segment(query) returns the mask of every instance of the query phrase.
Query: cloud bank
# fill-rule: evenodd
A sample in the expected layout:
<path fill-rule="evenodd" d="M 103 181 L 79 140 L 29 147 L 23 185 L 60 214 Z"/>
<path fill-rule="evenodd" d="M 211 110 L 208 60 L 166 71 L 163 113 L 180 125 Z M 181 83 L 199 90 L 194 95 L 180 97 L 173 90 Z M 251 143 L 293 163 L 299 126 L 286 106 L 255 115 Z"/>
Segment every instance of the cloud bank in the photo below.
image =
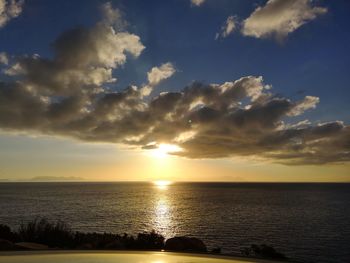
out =
<path fill-rule="evenodd" d="M 289 34 L 293 32 L 306 23 L 314 19 L 318 16 L 327 12 L 327 8 L 313 6 L 312 0 L 269 0 L 265 6 L 259 7 L 246 19 L 243 22 L 242 34 L 248 36 L 259 38 L 264 38 L 273 37 L 278 40 L 282 40 Z"/>
<path fill-rule="evenodd" d="M 24 0 L 17 0 L 19 1 L 13 0 L 0 0 L 0 28 L 4 27 L 10 20 L 17 17 L 21 14 L 23 5 L 24 4 Z"/>
<path fill-rule="evenodd" d="M 271 86 L 265 84 L 261 76 L 249 76 L 219 84 L 206 84 L 195 82 L 175 92 L 162 92 L 150 98 L 150 95 L 155 86 L 173 75 L 176 70 L 170 62 L 151 69 L 147 75 L 149 82 L 140 87 L 130 86 L 121 91 L 116 91 L 111 88 L 116 79 L 111 72 L 125 63 L 129 57 L 138 57 L 145 48 L 137 35 L 127 32 L 119 12 L 106 4 L 103 19 L 91 28 L 75 28 L 62 33 L 53 44 L 54 56 L 50 59 L 36 55 L 30 56 L 25 55 L 16 57 L 5 54 L 6 62 L 1 65 L 3 72 L 0 83 L 0 128 L 5 131 L 24 132 L 69 137 L 85 141 L 107 142 L 127 145 L 139 149 L 149 149 L 150 145 L 175 144 L 183 149 L 172 154 L 189 158 L 216 158 L 237 157 L 261 159 L 287 164 L 317 164 L 350 162 L 350 128 L 340 121 L 312 124 L 307 120 L 295 123 L 294 118 L 316 107 L 320 99 L 313 96 L 307 96 L 298 102 L 272 93 Z"/>

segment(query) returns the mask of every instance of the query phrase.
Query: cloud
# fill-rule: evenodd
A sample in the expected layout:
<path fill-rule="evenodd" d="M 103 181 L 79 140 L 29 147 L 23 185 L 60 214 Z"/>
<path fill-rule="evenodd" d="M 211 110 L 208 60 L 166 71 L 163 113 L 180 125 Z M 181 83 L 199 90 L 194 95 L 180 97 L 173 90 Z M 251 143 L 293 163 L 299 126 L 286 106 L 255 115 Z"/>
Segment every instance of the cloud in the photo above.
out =
<path fill-rule="evenodd" d="M 199 6 L 203 4 L 205 1 L 206 0 L 191 0 L 191 4 L 195 6 Z"/>
<path fill-rule="evenodd" d="M 161 81 L 166 79 L 172 76 L 176 71 L 172 63 L 168 62 L 168 63 L 163 64 L 159 67 L 153 67 L 150 72 L 147 73 L 148 81 L 149 81 L 149 85 L 154 86 L 158 85 Z"/>
<path fill-rule="evenodd" d="M 0 64 L 7 65 L 8 65 L 9 62 L 7 54 L 4 52 L 0 52 Z"/>
<path fill-rule="evenodd" d="M 111 25 L 101 22 L 90 28 L 80 27 L 69 30 L 63 33 L 56 39 L 52 45 L 54 51 L 54 55 L 52 59 L 42 58 L 38 55 L 18 57 L 15 62 L 10 65 L 4 71 L 7 75 L 16 77 L 19 81 L 18 87 L 24 87 L 36 94 L 49 95 L 57 95 L 57 96 L 80 93 L 83 91 L 86 96 L 90 93 L 95 93 L 101 90 L 100 85 L 107 82 L 115 82 L 116 80 L 112 75 L 112 70 L 126 63 L 127 55 L 138 57 L 145 48 L 141 42 L 139 36 L 130 33 L 124 30 L 115 28 Z M 106 21 L 104 17 L 102 21 Z"/>
<path fill-rule="evenodd" d="M 163 92 L 152 98 L 144 100 L 139 87 L 131 86 L 122 91 L 114 92 L 100 86 L 101 91 L 97 93 L 89 92 L 90 85 L 82 85 L 80 90 L 68 95 L 63 89 L 54 95 L 47 95 L 45 91 L 49 88 L 36 90 L 30 87 L 36 83 L 26 84 L 26 74 L 21 82 L 0 83 L 0 126 L 3 130 L 14 131 L 24 131 L 61 136 L 67 136 L 86 141 L 96 141 L 126 144 L 136 148 L 151 149 L 154 145 L 167 144 L 176 144 L 184 150 L 172 153 L 189 158 L 223 158 L 235 156 L 264 159 L 285 164 L 309 164 L 350 162 L 350 128 L 339 121 L 312 125 L 308 120 L 294 124 L 288 119 L 315 107 L 320 99 L 307 95 L 303 100 L 295 102 L 272 93 L 269 85 L 264 85 L 262 77 L 249 76 L 221 84 L 204 84 L 195 82 L 178 92 Z"/>
<path fill-rule="evenodd" d="M 311 96 L 307 96 L 301 101 L 296 103 L 295 107 L 293 109 L 289 114 L 291 116 L 297 116 L 302 114 L 307 110 L 316 108 L 316 106 L 319 102 L 320 101 L 318 97 Z"/>
<path fill-rule="evenodd" d="M 118 9 L 113 8 L 111 2 L 107 2 L 101 6 L 101 10 L 103 15 L 103 23 L 105 23 L 107 25 L 113 26 L 114 28 L 123 29 L 127 26 L 127 22 L 123 19 L 123 16 L 120 10 Z"/>
<path fill-rule="evenodd" d="M 140 90 L 141 95 L 142 97 L 150 95 L 154 88 L 156 86 L 162 82 L 162 81 L 171 77 L 176 71 L 176 70 L 172 63 L 168 62 L 163 64 L 159 67 L 154 67 L 147 73 L 148 83 L 147 85 L 143 86 Z"/>
<path fill-rule="evenodd" d="M 225 38 L 234 32 L 236 28 L 236 18 L 233 16 L 229 16 L 222 27 L 221 26 L 221 30 L 218 34 L 217 32 L 215 39 L 221 38 Z"/>
<path fill-rule="evenodd" d="M 19 1 L 13 0 L 0 0 L 0 28 L 4 27 L 10 20 L 17 17 L 21 14 L 24 2 L 23 0 L 17 0 Z"/>
<path fill-rule="evenodd" d="M 339 121 L 313 124 L 308 121 L 293 122 L 296 115 L 300 119 L 303 113 L 316 107 L 320 99 L 309 95 L 297 102 L 273 93 L 270 85 L 266 85 L 261 76 L 249 76 L 219 84 L 208 84 L 194 82 L 177 92 L 162 92 L 152 97 L 145 98 L 145 87 L 152 88 L 175 73 L 175 68 L 170 62 L 151 69 L 147 74 L 148 83 L 141 87 L 131 86 L 119 91 L 113 90 L 113 70 L 123 65 L 130 56 L 138 57 L 144 48 L 139 37 L 122 29 L 115 28 L 104 19 L 91 28 L 77 28 L 64 32 L 53 43 L 54 55 L 50 58 L 44 58 L 37 55 L 11 56 L 11 62 L 3 66 L 7 75 L 0 82 L 0 129 L 9 132 L 24 132 L 69 137 L 84 141 L 104 142 L 128 145 L 133 148 L 148 149 L 165 144 L 178 146 L 183 150 L 171 153 L 188 158 L 224 158 L 237 157 L 263 159 L 274 162 L 293 165 L 306 164 L 341 163 L 350 161 L 350 127 Z"/>
<path fill-rule="evenodd" d="M 265 6 L 259 7 L 246 19 L 243 22 L 242 34 L 248 36 L 259 38 L 264 38 L 273 37 L 280 41 L 284 39 L 289 34 L 293 32 L 306 23 L 312 20 L 316 19 L 316 17 L 327 12 L 327 8 L 315 6 L 312 4 L 312 0 L 269 0 Z"/>

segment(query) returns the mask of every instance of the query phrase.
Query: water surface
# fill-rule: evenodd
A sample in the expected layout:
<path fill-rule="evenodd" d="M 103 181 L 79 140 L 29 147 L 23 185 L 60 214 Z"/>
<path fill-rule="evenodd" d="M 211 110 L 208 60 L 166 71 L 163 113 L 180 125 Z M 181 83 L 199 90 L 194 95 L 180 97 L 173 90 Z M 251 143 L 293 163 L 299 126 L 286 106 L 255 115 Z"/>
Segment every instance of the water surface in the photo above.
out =
<path fill-rule="evenodd" d="M 285 184 L 225 183 L 178 183 L 165 187 L 158 187 L 149 183 L 0 183 L 0 223 L 7 224 L 15 228 L 21 223 L 41 216 L 54 220 L 60 219 L 69 223 L 74 230 L 133 234 L 154 229 L 167 237 L 178 235 L 189 235 L 201 238 L 211 248 L 221 246 L 223 253 L 240 254 L 240 249 L 253 243 L 271 245 L 295 260 L 306 262 L 350 262 L 350 184 Z"/>

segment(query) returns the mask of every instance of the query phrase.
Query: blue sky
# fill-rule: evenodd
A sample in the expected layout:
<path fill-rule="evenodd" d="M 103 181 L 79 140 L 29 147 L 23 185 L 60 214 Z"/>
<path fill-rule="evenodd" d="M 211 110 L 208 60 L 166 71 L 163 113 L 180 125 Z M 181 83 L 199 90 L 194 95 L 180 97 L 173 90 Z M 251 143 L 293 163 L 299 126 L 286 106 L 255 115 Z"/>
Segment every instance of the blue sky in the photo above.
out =
<path fill-rule="evenodd" d="M 47 159 L 47 170 L 64 165 L 70 176 L 95 158 L 97 166 L 107 160 L 110 167 L 113 162 L 130 162 L 134 158 L 146 161 L 136 152 L 125 152 L 124 146 L 150 149 L 162 143 L 173 144 L 186 132 L 195 132 L 199 136 L 178 144 L 185 152 L 176 154 L 184 166 L 189 167 L 189 160 L 197 158 L 207 164 L 214 163 L 212 167 L 226 169 L 224 178 L 230 178 L 230 168 L 239 167 L 239 173 L 231 178 L 250 176 L 258 171 L 255 162 L 261 158 L 283 166 L 286 162 L 300 165 L 331 164 L 324 170 L 330 173 L 336 171 L 345 181 L 349 159 L 348 141 L 350 117 L 350 92 L 348 79 L 350 66 L 350 41 L 349 18 L 350 2 L 346 0 L 329 1 L 323 0 L 251 0 L 206 0 L 196 7 L 190 0 L 110 0 L 109 11 L 123 14 L 118 20 L 127 25 L 118 30 L 113 23 L 104 26 L 108 29 L 114 27 L 116 34 L 125 32 L 130 36 L 139 37 L 135 45 L 139 50 L 132 50 L 125 61 L 114 59 L 119 64 L 113 66 L 94 61 L 84 69 L 63 63 L 54 51 L 57 40 L 63 33 L 73 29 L 92 30 L 107 17 L 100 9 L 107 1 L 97 0 L 56 1 L 52 0 L 26 0 L 20 5 L 21 11 L 15 15 L 0 9 L 0 55 L 4 54 L 9 61 L 0 66 L 0 95 L 4 105 L 0 111 L 0 154 L 3 158 L 1 165 L 9 171 L 15 171 L 15 161 L 37 168 L 30 173 L 35 174 L 40 166 L 40 159 Z M 50 114 L 55 114 L 54 103 L 69 100 L 85 100 L 82 90 L 90 88 L 88 69 L 110 70 L 117 81 L 112 83 L 106 79 L 91 86 L 104 90 L 80 108 L 80 113 L 69 112 L 82 122 L 90 118 L 98 119 L 97 103 L 104 104 L 102 98 L 123 95 L 127 86 L 134 85 L 140 99 L 128 119 L 121 123 L 115 120 L 118 113 L 114 108 L 104 114 L 112 119 L 104 120 L 104 116 L 94 124 L 97 131 L 103 130 L 103 134 L 94 134 L 91 127 L 71 121 L 57 123 Z M 222 91 L 226 89 L 222 84 L 229 82 L 233 85 L 242 77 L 263 98 L 261 103 L 246 90 L 246 98 L 240 98 L 242 104 L 226 105 L 224 93 L 216 94 L 215 87 L 211 91 L 217 97 L 207 98 L 202 94 L 207 101 L 198 108 L 187 105 L 189 114 L 170 123 L 166 118 L 152 116 L 148 110 L 153 107 L 150 102 L 159 99 L 161 92 L 174 92 L 175 96 L 184 96 L 183 88 L 188 87 L 189 94 L 197 87 L 193 84 L 200 81 L 200 89 L 204 92 L 207 84 L 219 84 Z M 20 98 L 12 102 L 8 87 L 17 90 L 17 79 L 22 80 L 20 90 L 30 90 L 32 96 L 46 107 L 43 112 L 33 111 L 34 119 L 48 124 L 44 127 L 30 122 L 32 116 L 21 119 L 25 115 L 27 104 Z M 86 74 L 86 81 L 74 79 L 78 86 L 76 91 L 58 91 L 53 87 L 59 78 L 71 70 Z M 274 121 L 274 115 L 258 116 L 260 124 L 254 119 L 258 113 L 251 113 L 249 107 L 257 107 L 263 111 L 268 104 L 286 100 L 290 109 Z M 266 30 L 281 13 L 291 16 L 290 25 L 299 25 L 285 33 L 286 26 Z M 284 144 L 274 146 L 273 150 L 265 145 L 267 138 L 273 144 L 280 140 L 279 134 L 281 130 L 287 134 L 302 131 L 303 135 L 294 135 Z M 152 84 L 150 73 L 155 70 L 153 77 L 166 71 L 161 65 L 169 65 L 171 72 Z M 199 126 L 191 130 L 180 125 L 189 118 L 199 119 Z M 234 29 L 225 37 L 221 34 L 227 25 L 229 16 L 233 19 Z M 28 71 L 9 74 L 5 71 L 18 63 Z M 67 49 L 59 51 L 74 57 L 70 50 L 76 43 L 63 39 Z M 270 163 L 259 170 L 266 176 L 275 167 Z M 306 140 L 302 149 L 289 148 L 292 141 L 298 146 L 299 140 Z M 249 118 L 253 114 L 253 120 L 241 128 L 239 120 Z M 257 129 L 261 138 L 254 146 L 251 142 Z M 130 109 L 120 105 L 121 116 L 127 117 Z M 286 169 L 286 174 L 293 174 L 294 168 L 282 168 L 278 166 L 278 173 Z M 250 27 L 253 33 L 248 33 L 248 19 L 259 22 Z M 295 21 L 292 10 L 305 18 L 301 21 Z M 141 95 L 143 87 L 150 88 L 151 96 Z M 339 145 L 338 149 L 330 149 L 327 143 L 328 138 L 335 145 Z M 223 121 L 236 121 L 235 126 L 226 127 Z M 71 109 L 61 102 L 59 106 L 65 113 Z M 142 113 L 146 120 L 138 120 L 141 107 L 146 107 Z M 306 125 L 294 126 L 298 121 L 309 120 Z M 45 72 L 45 62 L 54 67 Z M 237 117 L 241 111 L 248 113 L 247 117 Z M 139 138 L 137 142 L 128 141 L 132 136 Z M 211 116 L 217 116 L 214 124 L 210 122 Z M 91 109 L 95 109 L 89 117 L 85 113 Z M 106 143 L 95 147 L 91 142 Z M 39 95 L 47 96 L 45 104 Z M 19 109 L 7 111 L 13 105 Z M 259 17 L 258 12 L 263 12 L 263 20 Z M 128 53 L 127 46 L 120 54 Z M 256 78 L 247 76 L 262 76 L 263 80 Z M 272 89 L 267 90 L 265 84 L 271 85 Z M 37 65 L 39 70 L 34 72 L 33 66 Z M 23 171 L 17 172 L 19 177 L 23 176 Z M 217 105 L 226 108 L 224 113 Z M 192 103 L 197 103 L 199 98 L 194 98 Z M 321 181 L 328 177 L 323 173 Z M 317 140 L 324 141 L 319 146 Z M 246 164 L 253 160 L 253 165 Z M 232 139 L 229 143 L 226 136 Z M 43 88 L 42 83 L 49 86 Z M 220 145 L 218 149 L 212 145 Z"/>
<path fill-rule="evenodd" d="M 292 98 L 307 94 L 320 97 L 321 102 L 315 110 L 307 113 L 313 120 L 329 121 L 335 118 L 350 122 L 349 105 L 350 90 L 347 82 L 350 65 L 350 55 L 348 51 L 350 36 L 348 11 L 350 7 L 349 1 L 317 1 L 323 6 L 328 8 L 328 13 L 306 24 L 288 36 L 284 43 L 279 43 L 272 39 L 257 39 L 236 33 L 224 39 L 215 41 L 215 36 L 228 15 L 236 15 L 244 19 L 259 5 L 263 4 L 267 1 L 247 1 L 209 0 L 199 7 L 193 7 L 188 0 L 151 1 L 126 1 L 118 0 L 111 3 L 122 10 L 129 25 L 129 31 L 139 35 L 146 48 L 139 58 L 129 61 L 115 73 L 118 77 L 117 88 L 121 89 L 130 84 L 140 84 L 146 82 L 146 72 L 152 67 L 168 61 L 173 62 L 179 72 L 156 89 L 179 90 L 196 79 L 208 83 L 219 83 L 232 80 L 249 75 L 262 75 L 266 83 L 271 84 L 276 92 Z M 50 45 L 61 32 L 70 28 L 83 25 L 90 26 L 100 19 L 99 6 L 105 1 L 25 1 L 25 4 L 22 14 L 0 30 L 1 50 L 13 54 L 30 54 L 37 53 L 43 56 L 52 56 Z"/>

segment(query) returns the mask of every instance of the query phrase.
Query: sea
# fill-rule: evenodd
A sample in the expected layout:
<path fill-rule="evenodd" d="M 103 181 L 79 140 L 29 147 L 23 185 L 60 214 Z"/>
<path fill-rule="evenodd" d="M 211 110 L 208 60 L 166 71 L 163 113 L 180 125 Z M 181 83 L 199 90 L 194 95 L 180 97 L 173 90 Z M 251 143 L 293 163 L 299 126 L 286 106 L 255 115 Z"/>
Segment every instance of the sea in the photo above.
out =
<path fill-rule="evenodd" d="M 170 185 L 156 185 L 152 183 L 92 183 L 82 182 L 55 183 L 0 183 L 0 224 L 6 224 L 15 229 L 21 224 L 37 218 L 46 218 L 53 221 L 62 220 L 69 224 L 73 230 L 88 232 L 103 232 L 136 234 L 140 232 L 155 230 L 167 238 L 185 235 L 199 238 L 205 242 L 209 249 L 220 247 L 223 254 L 241 255 L 242 248 L 255 244 L 268 244 L 295 262 L 350 262 L 350 184 L 342 183 L 337 184 L 323 183 L 174 183 Z"/>

